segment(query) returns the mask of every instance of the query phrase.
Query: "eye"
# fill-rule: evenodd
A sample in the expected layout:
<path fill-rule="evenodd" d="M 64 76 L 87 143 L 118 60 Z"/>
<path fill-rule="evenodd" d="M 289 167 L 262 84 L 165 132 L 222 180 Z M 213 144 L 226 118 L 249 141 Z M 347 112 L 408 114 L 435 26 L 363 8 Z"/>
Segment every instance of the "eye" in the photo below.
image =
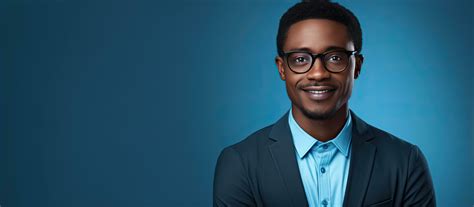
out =
<path fill-rule="evenodd" d="M 334 51 L 336 52 L 331 52 L 327 54 L 326 54 L 324 58 L 327 64 L 344 64 L 346 63 L 348 59 L 346 54 L 344 52 Z"/>
<path fill-rule="evenodd" d="M 311 62 L 311 56 L 305 53 L 294 53 L 289 55 L 288 60 L 291 65 L 300 66 L 304 65 L 312 63 Z"/>
<path fill-rule="evenodd" d="M 340 56 L 336 55 L 332 55 L 329 57 L 329 61 L 336 62 L 338 62 L 342 60 L 342 58 Z"/>
<path fill-rule="evenodd" d="M 296 57 L 294 61 L 297 63 L 303 63 L 308 61 L 309 60 L 305 57 L 297 57 L 297 59 Z"/>

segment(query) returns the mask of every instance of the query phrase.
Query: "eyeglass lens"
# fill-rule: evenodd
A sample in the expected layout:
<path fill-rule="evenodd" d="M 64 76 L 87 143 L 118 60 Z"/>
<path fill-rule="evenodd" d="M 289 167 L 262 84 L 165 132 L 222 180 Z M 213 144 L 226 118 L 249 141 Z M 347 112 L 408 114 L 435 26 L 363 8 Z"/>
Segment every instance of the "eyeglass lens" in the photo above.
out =
<path fill-rule="evenodd" d="M 323 55 L 321 59 L 326 69 L 332 72 L 340 72 L 344 70 L 347 66 L 349 62 L 349 56 L 345 52 L 341 51 L 335 51 L 333 52 L 329 52 Z M 289 67 L 294 71 L 300 73 L 307 72 L 311 68 L 315 61 L 313 63 L 313 57 L 310 53 L 302 52 L 295 52 L 289 54 L 287 59 Z"/>

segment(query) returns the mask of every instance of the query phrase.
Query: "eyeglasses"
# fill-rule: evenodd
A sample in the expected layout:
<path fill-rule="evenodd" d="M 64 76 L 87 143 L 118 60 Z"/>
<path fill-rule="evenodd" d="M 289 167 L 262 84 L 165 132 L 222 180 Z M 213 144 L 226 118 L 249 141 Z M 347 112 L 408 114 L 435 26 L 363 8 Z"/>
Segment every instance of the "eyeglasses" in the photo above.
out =
<path fill-rule="evenodd" d="M 320 58 L 324 66 L 329 72 L 338 73 L 344 71 L 348 66 L 350 62 L 350 56 L 351 56 L 358 52 L 356 51 L 336 50 L 338 51 L 329 51 L 324 53 L 318 54 L 313 54 L 309 52 L 299 51 L 289 52 L 283 53 L 288 66 L 294 73 L 302 74 L 307 72 L 311 69 L 314 64 L 316 59 Z"/>

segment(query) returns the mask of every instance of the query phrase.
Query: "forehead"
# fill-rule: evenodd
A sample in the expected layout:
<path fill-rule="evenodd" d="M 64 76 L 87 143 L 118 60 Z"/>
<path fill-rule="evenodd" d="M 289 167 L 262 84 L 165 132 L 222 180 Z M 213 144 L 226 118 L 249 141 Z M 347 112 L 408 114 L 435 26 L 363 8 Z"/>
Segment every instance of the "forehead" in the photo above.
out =
<path fill-rule="evenodd" d="M 285 43 L 282 50 L 287 51 L 296 50 L 300 48 L 306 48 L 310 49 L 314 53 L 319 53 L 324 52 L 327 48 L 332 47 L 339 47 L 344 48 L 347 50 L 354 50 L 354 45 L 348 34 L 346 26 L 338 22 L 332 20 L 322 19 L 309 19 L 300 21 L 292 25 L 288 30 Z"/>

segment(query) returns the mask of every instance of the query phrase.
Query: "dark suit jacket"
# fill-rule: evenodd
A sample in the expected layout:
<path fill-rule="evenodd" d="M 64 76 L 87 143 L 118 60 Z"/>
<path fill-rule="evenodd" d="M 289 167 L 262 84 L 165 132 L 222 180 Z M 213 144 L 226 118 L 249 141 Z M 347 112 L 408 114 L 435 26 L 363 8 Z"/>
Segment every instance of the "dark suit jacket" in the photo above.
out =
<path fill-rule="evenodd" d="M 296 158 L 295 150 L 288 122 L 288 111 L 279 121 L 254 133 L 242 141 L 223 150 L 218 159 L 215 171 L 213 201 L 215 206 L 249 206 L 292 207 L 308 206 Z M 435 196 L 432 181 L 426 160 L 419 148 L 390 134 L 365 123 L 351 111 L 353 122 L 352 151 L 348 179 L 344 199 L 344 206 L 435 206 Z"/>

